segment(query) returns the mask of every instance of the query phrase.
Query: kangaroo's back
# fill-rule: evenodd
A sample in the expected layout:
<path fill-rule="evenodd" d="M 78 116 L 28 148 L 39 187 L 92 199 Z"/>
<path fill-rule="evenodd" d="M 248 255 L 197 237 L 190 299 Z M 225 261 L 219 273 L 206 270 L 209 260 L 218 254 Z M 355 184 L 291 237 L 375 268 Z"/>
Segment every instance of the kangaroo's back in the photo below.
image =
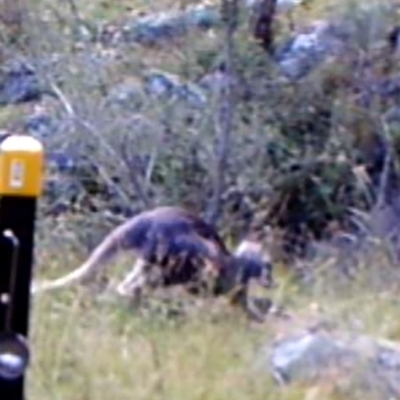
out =
<path fill-rule="evenodd" d="M 156 233 L 172 236 L 197 234 L 196 235 L 200 238 L 211 241 L 224 253 L 228 254 L 229 252 L 224 242 L 218 233 L 215 227 L 208 223 L 198 216 L 180 207 L 168 206 L 163 206 L 148 211 L 142 214 L 140 219 L 143 220 L 152 221 L 151 222 Z"/>

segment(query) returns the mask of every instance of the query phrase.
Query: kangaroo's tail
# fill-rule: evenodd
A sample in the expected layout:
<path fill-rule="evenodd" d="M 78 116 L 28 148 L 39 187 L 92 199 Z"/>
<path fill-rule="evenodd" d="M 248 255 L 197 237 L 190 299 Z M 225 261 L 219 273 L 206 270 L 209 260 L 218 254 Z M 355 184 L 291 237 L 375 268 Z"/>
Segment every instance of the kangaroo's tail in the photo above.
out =
<path fill-rule="evenodd" d="M 106 237 L 95 249 L 84 263 L 78 268 L 66 275 L 54 280 L 38 282 L 33 282 L 31 289 L 31 294 L 35 294 L 40 292 L 67 287 L 79 283 L 83 283 L 91 281 L 101 270 L 105 269 L 111 259 L 116 255 L 118 251 L 123 250 L 124 246 L 120 229 L 116 229 L 108 235 Z"/>

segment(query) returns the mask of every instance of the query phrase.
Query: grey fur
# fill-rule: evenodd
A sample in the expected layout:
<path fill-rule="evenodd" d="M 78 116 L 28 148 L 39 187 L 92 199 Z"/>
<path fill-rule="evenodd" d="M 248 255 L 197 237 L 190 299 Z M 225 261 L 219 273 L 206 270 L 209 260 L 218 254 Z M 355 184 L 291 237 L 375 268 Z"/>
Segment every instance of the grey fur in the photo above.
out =
<path fill-rule="evenodd" d="M 215 277 L 215 295 L 221 294 L 225 295 L 237 288 L 239 292 L 246 292 L 246 287 L 250 278 L 263 279 L 266 286 L 271 280 L 271 265 L 261 259 L 261 249 L 253 242 L 242 242 L 234 255 L 229 251 L 213 226 L 209 225 L 199 217 L 179 207 L 170 207 L 164 206 L 142 212 L 112 230 L 94 250 L 89 257 L 79 268 L 64 276 L 52 281 L 46 281 L 33 285 L 31 290 L 33 294 L 44 291 L 57 289 L 93 280 L 95 275 L 105 268 L 119 251 L 131 251 L 137 256 L 137 261 L 133 269 L 117 288 L 119 294 L 128 294 L 130 287 L 136 294 L 146 282 L 147 265 L 157 265 L 164 275 L 164 284 L 188 283 L 197 278 L 206 278 L 210 275 Z M 176 269 L 176 264 L 180 264 L 182 275 L 175 274 L 175 270 L 171 269 L 171 265 Z M 192 271 L 201 273 L 194 276 L 190 275 Z M 244 300 L 238 300 L 239 304 Z"/>

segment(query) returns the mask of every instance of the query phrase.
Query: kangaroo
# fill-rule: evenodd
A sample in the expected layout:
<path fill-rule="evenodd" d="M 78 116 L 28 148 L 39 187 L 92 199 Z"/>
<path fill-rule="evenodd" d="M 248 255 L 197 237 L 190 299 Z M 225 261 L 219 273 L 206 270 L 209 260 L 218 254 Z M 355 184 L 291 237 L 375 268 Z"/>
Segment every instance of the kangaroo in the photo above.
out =
<path fill-rule="evenodd" d="M 269 260 L 263 260 L 261 244 L 251 240 L 245 240 L 241 242 L 234 253 L 230 252 L 214 227 L 199 217 L 180 207 L 168 206 L 160 206 L 140 213 L 113 229 L 93 251 L 88 258 L 80 267 L 68 274 L 55 280 L 40 282 L 33 285 L 31 290 L 33 294 L 44 291 L 57 289 L 94 280 L 95 274 L 103 270 L 115 255 L 120 251 L 131 251 L 136 255 L 137 259 L 132 269 L 116 288 L 116 292 L 122 296 L 140 298 L 144 288 L 159 285 L 168 286 L 181 284 L 187 286 L 198 283 L 206 285 L 215 296 L 225 295 L 229 296 L 231 303 L 244 306 L 247 301 L 247 287 L 250 279 L 256 279 L 265 287 L 272 287 L 272 266 Z M 156 281 L 151 278 L 155 266 L 159 273 Z M 197 292 L 193 286 L 192 291 Z"/>

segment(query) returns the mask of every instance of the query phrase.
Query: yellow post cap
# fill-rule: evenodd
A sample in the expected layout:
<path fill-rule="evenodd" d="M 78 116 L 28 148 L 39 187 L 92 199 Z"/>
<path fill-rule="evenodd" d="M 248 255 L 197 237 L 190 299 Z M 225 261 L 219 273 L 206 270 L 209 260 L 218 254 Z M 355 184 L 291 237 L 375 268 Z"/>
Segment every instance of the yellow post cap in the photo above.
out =
<path fill-rule="evenodd" d="M 10 135 L 0 142 L 0 197 L 5 195 L 12 196 L 37 197 L 41 195 L 43 187 L 44 150 L 41 142 L 33 137 L 26 135 Z"/>

